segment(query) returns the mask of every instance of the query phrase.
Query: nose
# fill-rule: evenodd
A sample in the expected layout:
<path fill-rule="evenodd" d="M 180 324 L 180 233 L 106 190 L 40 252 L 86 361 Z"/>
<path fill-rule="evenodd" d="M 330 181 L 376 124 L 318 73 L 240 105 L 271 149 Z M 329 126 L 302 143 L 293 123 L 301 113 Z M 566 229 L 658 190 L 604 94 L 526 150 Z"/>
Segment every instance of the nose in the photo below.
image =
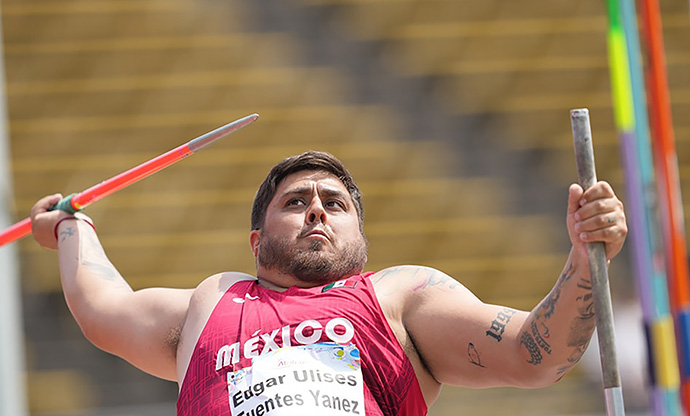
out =
<path fill-rule="evenodd" d="M 320 223 L 325 224 L 326 222 L 327 215 L 325 210 L 320 199 L 315 197 L 310 205 L 308 210 L 306 219 L 308 224 L 312 224 L 320 222 Z"/>

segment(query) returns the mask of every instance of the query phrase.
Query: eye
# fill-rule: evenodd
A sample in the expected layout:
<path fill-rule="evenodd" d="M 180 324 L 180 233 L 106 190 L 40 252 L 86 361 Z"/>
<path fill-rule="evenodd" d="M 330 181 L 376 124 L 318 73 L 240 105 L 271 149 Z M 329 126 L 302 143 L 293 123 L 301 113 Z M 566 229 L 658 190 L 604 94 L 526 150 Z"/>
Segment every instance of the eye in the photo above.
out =
<path fill-rule="evenodd" d="M 343 210 L 345 209 L 345 205 L 340 201 L 336 200 L 330 200 L 332 201 L 328 201 L 325 205 L 329 208 L 333 208 Z"/>
<path fill-rule="evenodd" d="M 302 199 L 298 198 L 294 198 L 287 201 L 286 206 L 301 206 L 305 205 L 305 203 Z"/>

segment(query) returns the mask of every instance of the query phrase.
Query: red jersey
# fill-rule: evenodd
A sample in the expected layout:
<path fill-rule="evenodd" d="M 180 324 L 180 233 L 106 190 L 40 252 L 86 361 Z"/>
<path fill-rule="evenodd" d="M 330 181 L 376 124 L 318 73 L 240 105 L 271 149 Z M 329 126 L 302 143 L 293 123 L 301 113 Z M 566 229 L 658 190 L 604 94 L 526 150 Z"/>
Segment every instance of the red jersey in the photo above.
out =
<path fill-rule="evenodd" d="M 292 287 L 283 292 L 265 289 L 254 280 L 240 281 L 231 286 L 219 301 L 200 335 L 185 376 L 177 403 L 177 416 L 267 416 L 284 414 L 289 404 L 295 412 L 299 405 L 311 403 L 328 414 L 379 416 L 418 416 L 427 414 L 427 408 L 413 368 L 385 318 L 367 273 L 326 285 L 307 289 Z M 330 375 L 327 371 L 314 370 L 294 371 L 294 380 L 281 374 L 244 391 L 233 388 L 232 384 L 252 367 L 254 360 L 294 347 L 305 348 L 326 345 L 347 345 L 351 345 L 357 355 L 357 367 L 361 366 L 361 376 Z M 363 402 L 323 394 L 319 390 L 280 396 L 287 386 L 293 387 L 309 378 L 315 384 L 344 391 L 362 380 Z M 233 405 L 243 404 L 255 393 L 262 393 L 270 397 L 251 410 L 238 411 Z"/>

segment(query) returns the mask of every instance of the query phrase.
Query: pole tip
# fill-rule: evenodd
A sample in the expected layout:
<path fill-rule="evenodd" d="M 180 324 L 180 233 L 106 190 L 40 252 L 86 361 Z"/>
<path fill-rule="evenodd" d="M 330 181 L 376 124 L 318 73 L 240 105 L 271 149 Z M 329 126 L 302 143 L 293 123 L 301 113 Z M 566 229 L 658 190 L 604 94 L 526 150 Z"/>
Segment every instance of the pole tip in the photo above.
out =
<path fill-rule="evenodd" d="M 250 124 L 254 122 L 259 118 L 259 114 L 258 113 L 254 113 L 249 115 L 248 115 L 238 120 L 238 121 L 241 125 L 243 127 Z"/>
<path fill-rule="evenodd" d="M 572 118 L 581 117 L 588 117 L 589 115 L 589 110 L 586 108 L 582 108 L 578 109 L 574 109 L 570 110 L 570 114 Z"/>

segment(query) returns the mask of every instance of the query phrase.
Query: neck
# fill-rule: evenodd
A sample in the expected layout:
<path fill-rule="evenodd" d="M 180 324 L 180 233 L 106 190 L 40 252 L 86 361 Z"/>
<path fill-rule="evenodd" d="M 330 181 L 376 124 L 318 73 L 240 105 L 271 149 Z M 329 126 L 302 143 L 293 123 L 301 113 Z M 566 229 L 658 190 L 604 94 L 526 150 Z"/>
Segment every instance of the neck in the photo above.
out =
<path fill-rule="evenodd" d="M 286 274 L 273 270 L 266 270 L 260 267 L 257 271 L 257 278 L 258 284 L 267 289 L 282 292 L 293 286 L 305 289 L 328 284 L 334 281 L 341 280 L 351 276 L 353 274 L 349 274 L 340 278 L 329 281 L 306 282 L 298 279 L 292 275 Z"/>
<path fill-rule="evenodd" d="M 321 282 L 305 282 L 298 279 L 291 275 L 282 273 L 272 270 L 263 270 L 259 269 L 257 272 L 257 279 L 259 284 L 266 289 L 282 292 L 293 286 L 301 288 L 310 288 L 324 284 Z"/>
<path fill-rule="evenodd" d="M 272 282 L 272 281 L 265 279 L 261 277 L 257 277 L 257 283 L 264 288 L 267 289 L 279 292 L 282 292 L 288 289 L 291 286 L 283 286 Z"/>

